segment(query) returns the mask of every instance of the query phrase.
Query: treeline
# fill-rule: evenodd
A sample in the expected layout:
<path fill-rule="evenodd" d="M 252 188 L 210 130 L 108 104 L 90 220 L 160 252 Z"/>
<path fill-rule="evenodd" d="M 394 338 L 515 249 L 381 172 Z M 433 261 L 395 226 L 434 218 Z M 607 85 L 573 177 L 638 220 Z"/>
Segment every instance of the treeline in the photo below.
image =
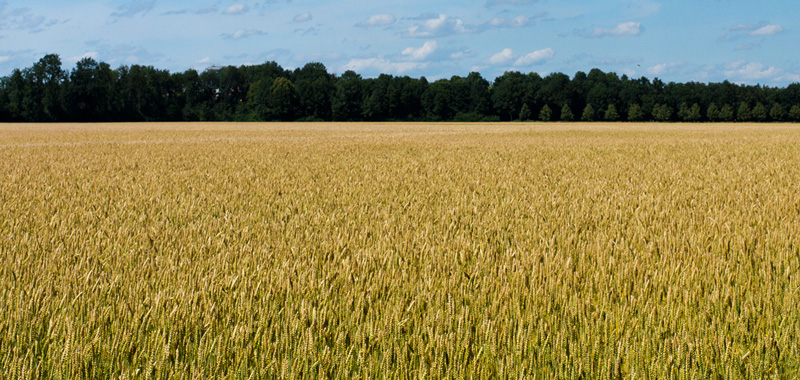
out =
<path fill-rule="evenodd" d="M 364 78 L 350 70 L 340 76 L 329 73 L 322 63 L 311 63 L 292 71 L 272 62 L 251 66 L 213 68 L 200 73 L 195 70 L 173 73 L 148 66 L 132 65 L 113 69 L 106 63 L 85 57 L 69 72 L 64 70 L 59 56 L 50 53 L 29 68 L 15 70 L 0 81 L 0 122 L 217 121 L 289 121 L 300 120 L 341 121 L 495 121 L 526 120 L 559 121 L 800 121 L 800 84 L 792 84 L 785 88 L 717 83 L 665 83 L 658 79 L 620 77 L 597 69 L 576 73 L 572 78 L 560 72 L 542 77 L 535 73 L 507 72 L 490 82 L 477 73 L 429 82 L 425 77 L 415 78 L 382 74 L 376 78 Z"/>

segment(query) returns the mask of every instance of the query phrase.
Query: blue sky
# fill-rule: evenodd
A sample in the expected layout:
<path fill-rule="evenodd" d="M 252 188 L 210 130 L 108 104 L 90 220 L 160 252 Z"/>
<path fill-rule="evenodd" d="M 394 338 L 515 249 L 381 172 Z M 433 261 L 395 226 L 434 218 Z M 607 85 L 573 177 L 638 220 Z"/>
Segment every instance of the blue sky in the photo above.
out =
<path fill-rule="evenodd" d="M 0 0 L 0 76 L 9 75 L 14 68 L 29 67 L 46 53 L 58 53 L 69 70 L 80 57 L 89 56 L 116 66 L 142 64 L 177 72 L 192 68 L 201 70 L 212 65 L 241 65 L 274 61 L 289 69 L 311 62 L 323 62 L 330 72 L 339 74 L 350 68 L 368 78 L 381 73 L 438 79 L 477 71 L 490 80 L 508 70 L 541 73 L 562 72 L 570 75 L 595 68 L 635 77 L 645 76 L 670 81 L 718 82 L 726 79 L 739 83 L 781 86 L 800 81 L 800 52 L 797 48 L 800 17 L 796 0 L 682 0 L 664 1 L 642 0 L 478 0 L 457 2 L 433 0 L 390 1 L 249 0 L 146 0 L 86 1 Z"/>

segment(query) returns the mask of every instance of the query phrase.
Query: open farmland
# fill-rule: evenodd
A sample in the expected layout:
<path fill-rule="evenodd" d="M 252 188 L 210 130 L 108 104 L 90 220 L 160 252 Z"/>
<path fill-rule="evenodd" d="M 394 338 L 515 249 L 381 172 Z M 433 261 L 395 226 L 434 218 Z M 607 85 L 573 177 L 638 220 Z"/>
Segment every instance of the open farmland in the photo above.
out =
<path fill-rule="evenodd" d="M 0 125 L 0 377 L 17 378 L 437 378 L 797 378 L 800 364 L 800 129 L 797 125 L 619 124 L 121 124 L 99 125 Z"/>

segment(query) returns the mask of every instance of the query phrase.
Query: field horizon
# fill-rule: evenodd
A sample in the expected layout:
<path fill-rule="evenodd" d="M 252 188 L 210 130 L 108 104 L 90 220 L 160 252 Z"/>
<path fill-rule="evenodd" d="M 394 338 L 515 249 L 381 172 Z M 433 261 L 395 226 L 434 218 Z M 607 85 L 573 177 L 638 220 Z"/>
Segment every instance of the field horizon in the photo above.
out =
<path fill-rule="evenodd" d="M 800 199 L 800 125 L 787 123 L 401 123 L 174 123 L 0 124 L 0 358 L 1 378 L 629 378 L 797 378 L 800 363 Z"/>

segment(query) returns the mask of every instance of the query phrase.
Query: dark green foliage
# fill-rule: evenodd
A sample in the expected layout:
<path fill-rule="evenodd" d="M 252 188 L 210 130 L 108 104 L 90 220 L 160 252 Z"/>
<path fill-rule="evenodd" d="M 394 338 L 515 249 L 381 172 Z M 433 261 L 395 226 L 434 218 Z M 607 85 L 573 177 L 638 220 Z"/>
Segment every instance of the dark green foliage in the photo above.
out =
<path fill-rule="evenodd" d="M 740 122 L 748 121 L 751 120 L 752 114 L 751 116 L 751 111 L 749 105 L 745 102 L 741 102 L 737 110 L 736 116 L 736 120 Z"/>
<path fill-rule="evenodd" d="M 690 107 L 686 105 L 688 104 L 684 102 L 680 104 L 678 112 L 678 116 L 680 120 L 688 122 L 694 122 L 699 121 L 702 117 L 700 107 L 696 102 Z"/>
<path fill-rule="evenodd" d="M 753 109 L 751 114 L 753 119 L 759 122 L 763 122 L 766 121 L 768 117 L 766 107 L 760 102 L 759 101 Z"/>
<path fill-rule="evenodd" d="M 531 119 L 532 112 L 528 104 L 523 104 L 523 105 L 520 111 L 519 118 L 520 121 L 526 121 Z"/>
<path fill-rule="evenodd" d="M 552 119 L 552 109 L 548 106 L 550 105 L 544 105 L 540 111 L 539 116 L 539 120 L 544 121 L 551 121 Z"/>
<path fill-rule="evenodd" d="M 673 109 L 667 105 L 663 104 L 657 104 L 653 109 L 652 113 L 655 120 L 661 122 L 666 122 L 671 120 L 673 113 Z"/>
<path fill-rule="evenodd" d="M 774 121 L 779 121 L 783 120 L 785 113 L 784 108 L 778 103 L 774 103 L 770 111 L 770 118 Z"/>
<path fill-rule="evenodd" d="M 561 121 L 564 121 L 569 122 L 574 120 L 574 115 L 569 106 L 569 105 L 566 104 L 562 107 L 561 112 Z"/>
<path fill-rule="evenodd" d="M 606 111 L 605 110 L 604 119 L 607 121 L 617 121 L 619 118 L 619 114 L 616 109 L 616 108 L 613 104 L 609 104 L 609 105 Z"/>
<path fill-rule="evenodd" d="M 645 117 L 645 116 L 644 112 L 639 104 L 635 104 L 631 105 L 628 111 L 628 120 L 631 121 L 643 121 Z"/>
<path fill-rule="evenodd" d="M 583 111 L 581 118 L 582 121 L 594 121 L 595 119 L 595 111 L 591 104 L 587 104 Z"/>
<path fill-rule="evenodd" d="M 794 121 L 800 121 L 800 105 L 796 104 L 791 107 L 789 114 L 790 119 Z"/>
<path fill-rule="evenodd" d="M 712 102 L 709 106 L 706 113 L 708 119 L 713 122 L 715 121 L 719 121 L 720 119 L 720 110 L 716 104 Z"/>
<path fill-rule="evenodd" d="M 38 122 L 59 121 L 88 122 L 111 121 L 267 121 L 271 120 L 402 121 L 480 121 L 530 119 L 572 121 L 578 118 L 585 121 L 604 120 L 657 121 L 800 121 L 800 84 L 791 84 L 785 88 L 739 85 L 725 81 L 721 83 L 665 83 L 659 79 L 631 78 L 594 69 L 586 73 L 578 71 L 573 78 L 561 73 L 552 73 L 543 78 L 535 73 L 506 72 L 491 82 L 475 72 L 429 83 L 427 79 L 383 74 L 375 78 L 363 78 L 353 71 L 347 71 L 340 76 L 330 73 L 322 63 L 312 62 L 291 72 L 272 61 L 258 65 L 214 67 L 201 72 L 190 70 L 174 74 L 149 66 L 122 66 L 116 69 L 90 58 L 81 59 L 70 72 L 65 71 L 58 55 L 48 54 L 28 68 L 18 69 L 0 79 L 0 122 Z"/>
<path fill-rule="evenodd" d="M 734 121 L 735 117 L 734 111 L 732 106 L 729 104 L 725 104 L 722 108 L 719 113 L 719 119 L 723 121 L 728 122 Z"/>

